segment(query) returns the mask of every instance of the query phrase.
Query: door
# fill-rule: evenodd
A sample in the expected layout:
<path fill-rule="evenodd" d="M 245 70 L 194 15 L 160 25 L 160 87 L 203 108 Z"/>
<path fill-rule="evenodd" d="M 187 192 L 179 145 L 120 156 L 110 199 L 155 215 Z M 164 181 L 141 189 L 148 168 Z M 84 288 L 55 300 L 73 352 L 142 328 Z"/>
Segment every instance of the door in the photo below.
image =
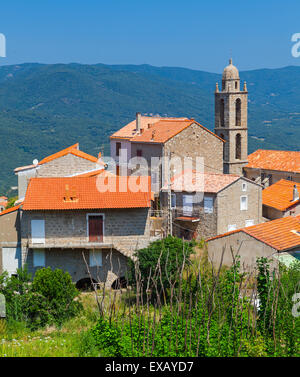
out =
<path fill-rule="evenodd" d="M 89 242 L 103 242 L 103 216 L 90 216 L 88 217 L 89 231 Z"/>
<path fill-rule="evenodd" d="M 193 208 L 193 196 L 191 195 L 183 195 L 183 215 L 186 216 L 192 216 Z"/>
<path fill-rule="evenodd" d="M 2 261 L 3 271 L 8 271 L 9 275 L 13 275 L 17 273 L 17 269 L 21 267 L 21 249 L 19 248 L 13 248 L 9 247 L 11 248 L 2 248 Z"/>

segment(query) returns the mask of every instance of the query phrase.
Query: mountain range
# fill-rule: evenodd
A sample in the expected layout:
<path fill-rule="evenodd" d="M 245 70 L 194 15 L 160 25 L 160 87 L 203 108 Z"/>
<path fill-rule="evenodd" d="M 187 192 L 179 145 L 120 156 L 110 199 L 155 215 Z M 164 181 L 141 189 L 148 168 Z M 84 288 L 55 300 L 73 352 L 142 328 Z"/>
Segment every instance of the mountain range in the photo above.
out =
<path fill-rule="evenodd" d="M 137 111 L 146 114 L 177 117 L 184 116 L 193 118 L 203 125 L 212 130 L 214 126 L 214 92 L 216 82 L 221 82 L 221 75 L 207 72 L 175 67 L 156 67 L 148 65 L 85 65 L 73 63 L 69 64 L 27 64 L 4 66 L 0 67 L 0 139 L 2 146 L 0 150 L 1 169 L 0 178 L 0 194 L 12 195 L 11 186 L 16 186 L 16 178 L 13 172 L 14 167 L 31 164 L 34 159 L 40 159 L 79 141 L 81 150 L 94 155 L 103 150 L 105 154 L 109 154 L 109 135 L 133 119 Z M 249 93 L 248 127 L 249 131 L 249 154 L 258 148 L 269 149 L 299 150 L 300 130 L 300 67 L 291 66 L 278 69 L 263 69 L 240 72 L 241 82 L 246 81 Z"/>

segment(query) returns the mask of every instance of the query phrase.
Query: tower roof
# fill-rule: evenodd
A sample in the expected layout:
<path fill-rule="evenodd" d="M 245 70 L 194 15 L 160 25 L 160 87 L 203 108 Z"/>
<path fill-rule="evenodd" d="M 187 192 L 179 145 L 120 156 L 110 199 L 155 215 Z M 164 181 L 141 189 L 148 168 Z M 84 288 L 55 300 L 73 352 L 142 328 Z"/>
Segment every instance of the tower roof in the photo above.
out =
<path fill-rule="evenodd" d="M 229 65 L 224 68 L 222 79 L 225 80 L 232 80 L 239 79 L 239 72 L 237 68 L 232 64 L 232 58 L 230 58 L 229 63 Z"/>

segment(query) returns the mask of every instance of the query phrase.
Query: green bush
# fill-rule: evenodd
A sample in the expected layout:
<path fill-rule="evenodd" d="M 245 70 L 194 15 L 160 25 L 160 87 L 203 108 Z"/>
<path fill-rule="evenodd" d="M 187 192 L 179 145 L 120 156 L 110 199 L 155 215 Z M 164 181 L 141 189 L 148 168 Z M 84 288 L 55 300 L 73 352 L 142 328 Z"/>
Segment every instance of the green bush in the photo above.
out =
<path fill-rule="evenodd" d="M 51 268 L 44 268 L 37 271 L 31 283 L 31 276 L 28 274 L 26 266 L 24 269 L 18 269 L 16 276 L 9 277 L 5 273 L 0 276 L 0 293 L 3 293 L 6 299 L 6 304 L 7 320 L 12 321 L 25 322 L 27 327 L 34 329 L 51 324 L 61 325 L 66 320 L 74 316 L 80 311 L 82 307 L 81 303 L 77 300 L 79 292 L 74 285 L 69 274 L 58 269 L 53 271 Z"/>
<path fill-rule="evenodd" d="M 141 278 L 139 282 L 143 287 L 145 292 L 149 278 L 152 286 L 151 278 L 156 282 L 158 291 L 161 292 L 164 288 L 166 289 L 178 279 L 184 260 L 188 260 L 193 251 L 194 241 L 188 242 L 176 237 L 168 236 L 167 238 L 153 242 L 146 248 L 138 250 L 135 254 L 139 263 L 137 265 L 130 260 L 129 265 L 128 280 L 131 285 L 136 286 L 136 283 L 139 278 L 136 274 L 138 274 Z"/>

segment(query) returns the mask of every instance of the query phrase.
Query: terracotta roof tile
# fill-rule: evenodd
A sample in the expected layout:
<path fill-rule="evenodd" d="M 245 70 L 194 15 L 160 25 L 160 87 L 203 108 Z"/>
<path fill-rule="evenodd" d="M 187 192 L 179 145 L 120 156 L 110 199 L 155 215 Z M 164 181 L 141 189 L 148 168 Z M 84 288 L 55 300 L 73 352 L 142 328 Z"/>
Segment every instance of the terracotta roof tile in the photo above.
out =
<path fill-rule="evenodd" d="M 274 208 L 280 211 L 284 211 L 293 206 L 300 203 L 300 199 L 293 202 L 293 191 L 295 183 L 300 194 L 300 184 L 292 181 L 283 180 L 283 179 L 264 189 L 262 193 L 262 197 L 263 205 Z"/>
<path fill-rule="evenodd" d="M 13 212 L 17 210 L 22 206 L 23 202 L 18 205 L 5 210 L 0 213 L 0 216 Z"/>
<path fill-rule="evenodd" d="M 226 174 L 208 173 L 204 173 L 198 172 L 197 174 L 194 170 L 192 171 L 185 171 L 178 174 L 174 176 L 171 180 L 171 189 L 174 191 L 201 192 L 216 193 L 241 178 L 236 175 Z M 165 185 L 162 189 L 167 190 L 169 186 Z"/>
<path fill-rule="evenodd" d="M 291 216 L 286 217 L 263 223 L 240 229 L 225 233 L 209 239 L 206 241 L 209 241 L 220 238 L 225 237 L 234 233 L 243 232 L 272 247 L 278 251 L 282 251 L 290 249 L 295 247 L 300 246 L 300 216 L 293 217 Z"/>
<path fill-rule="evenodd" d="M 151 190 L 150 177 L 139 177 L 139 185 L 143 191 L 135 192 L 135 188 L 131 186 L 131 177 L 102 177 L 97 177 L 37 178 L 31 178 L 29 183 L 24 202 L 23 210 L 63 210 L 86 209 L 123 208 L 139 208 L 150 207 L 151 203 Z M 105 191 L 105 187 L 111 189 Z"/>
<path fill-rule="evenodd" d="M 123 127 L 112 135 L 111 134 L 111 138 L 124 138 L 131 139 L 136 133 L 136 120 L 133 120 L 133 121 L 129 123 L 125 126 Z M 189 119 L 182 117 L 184 118 L 169 118 L 153 117 L 141 116 L 141 127 L 144 131 L 147 130 L 149 125 L 153 126 L 156 123 L 162 120 L 180 120 L 184 121 Z"/>
<path fill-rule="evenodd" d="M 248 164 L 244 167 L 248 168 L 252 168 L 269 170 L 284 171 L 289 172 L 300 173 L 300 151 L 288 151 L 266 150 L 260 150 L 262 149 L 256 151 L 248 156 Z"/>
<path fill-rule="evenodd" d="M 224 141 L 215 134 L 197 122 L 193 119 L 183 118 L 161 118 L 141 117 L 141 133 L 139 134 L 136 133 L 136 122 L 135 120 L 124 127 L 112 135 L 111 138 L 123 138 L 128 139 L 132 142 L 160 143 L 164 143 L 174 136 L 182 131 L 189 126 L 194 123 L 207 131 L 219 139 Z"/>

